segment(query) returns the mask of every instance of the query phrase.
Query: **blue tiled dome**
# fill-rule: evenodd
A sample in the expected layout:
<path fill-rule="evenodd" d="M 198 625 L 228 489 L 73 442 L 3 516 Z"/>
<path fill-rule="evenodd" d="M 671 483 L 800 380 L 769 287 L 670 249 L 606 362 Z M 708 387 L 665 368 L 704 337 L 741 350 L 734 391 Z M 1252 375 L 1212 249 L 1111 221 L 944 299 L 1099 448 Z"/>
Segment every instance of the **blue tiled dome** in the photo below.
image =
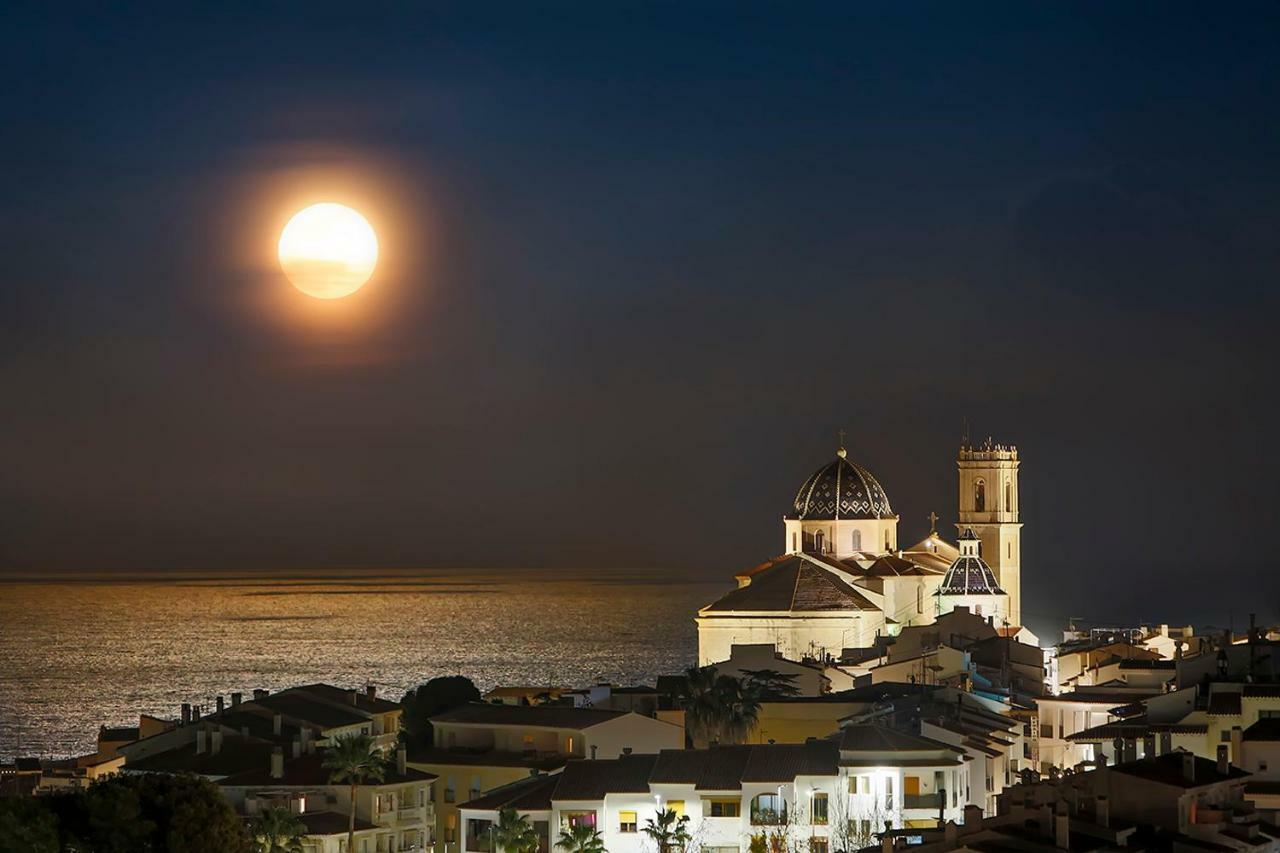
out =
<path fill-rule="evenodd" d="M 836 459 L 814 472 L 802 485 L 785 517 L 794 520 L 876 519 L 894 517 L 887 495 L 875 477 L 863 467 L 849 460 L 842 449 Z"/>

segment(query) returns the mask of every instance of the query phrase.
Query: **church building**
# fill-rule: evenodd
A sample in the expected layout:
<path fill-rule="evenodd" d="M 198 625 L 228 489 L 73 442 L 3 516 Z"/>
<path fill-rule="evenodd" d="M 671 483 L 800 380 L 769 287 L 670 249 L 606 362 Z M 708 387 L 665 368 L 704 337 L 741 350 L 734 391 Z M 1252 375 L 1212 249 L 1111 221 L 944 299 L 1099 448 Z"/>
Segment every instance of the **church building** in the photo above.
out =
<path fill-rule="evenodd" d="M 784 517 L 784 553 L 736 575 L 737 588 L 698 611 L 699 665 L 727 661 L 734 645 L 772 645 L 784 658 L 825 661 L 841 658 L 845 650 L 871 648 L 879 637 L 894 636 L 903 626 L 928 624 L 960 605 L 1004 628 L 1020 625 L 1020 525 L 1018 509 L 1018 449 L 988 442 L 976 448 L 965 442 L 957 458 L 959 489 L 956 544 L 945 540 L 934 527 L 923 540 L 904 548 L 898 543 L 898 517 L 879 481 L 840 447 L 834 459 L 805 479 Z"/>

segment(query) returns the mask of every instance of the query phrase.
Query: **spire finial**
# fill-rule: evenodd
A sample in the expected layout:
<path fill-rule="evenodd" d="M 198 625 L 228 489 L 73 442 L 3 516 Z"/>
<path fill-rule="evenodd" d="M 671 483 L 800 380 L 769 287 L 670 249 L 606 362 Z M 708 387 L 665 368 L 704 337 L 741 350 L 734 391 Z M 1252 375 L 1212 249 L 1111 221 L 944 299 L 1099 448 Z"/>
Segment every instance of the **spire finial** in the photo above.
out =
<path fill-rule="evenodd" d="M 839 444 L 837 454 L 841 459 L 846 458 L 847 454 L 845 446 L 846 431 L 843 429 L 839 429 L 838 434 Z"/>
<path fill-rule="evenodd" d="M 930 524 L 929 537 L 936 535 L 936 522 L 939 518 L 935 512 L 931 511 L 928 517 Z"/>

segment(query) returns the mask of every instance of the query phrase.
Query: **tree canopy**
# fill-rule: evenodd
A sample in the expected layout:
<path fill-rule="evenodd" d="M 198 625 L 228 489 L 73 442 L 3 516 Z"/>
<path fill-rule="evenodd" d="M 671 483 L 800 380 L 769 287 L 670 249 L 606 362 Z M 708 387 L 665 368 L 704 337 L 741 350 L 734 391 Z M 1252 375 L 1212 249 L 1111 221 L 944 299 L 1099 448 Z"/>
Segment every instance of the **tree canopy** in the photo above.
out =
<path fill-rule="evenodd" d="M 472 681 L 464 676 L 443 676 L 431 679 L 406 693 L 401 701 L 403 708 L 401 737 L 409 748 L 426 748 L 432 745 L 433 731 L 429 720 L 434 715 L 481 699 L 480 691 Z"/>
<path fill-rule="evenodd" d="M 138 774 L 116 775 L 95 781 L 87 790 L 49 796 L 35 800 L 0 801 L 0 852 L 87 851 L 94 853 L 136 853 L 140 851 L 182 850 L 191 853 L 249 853 L 249 838 L 242 821 L 214 783 L 192 775 Z"/>

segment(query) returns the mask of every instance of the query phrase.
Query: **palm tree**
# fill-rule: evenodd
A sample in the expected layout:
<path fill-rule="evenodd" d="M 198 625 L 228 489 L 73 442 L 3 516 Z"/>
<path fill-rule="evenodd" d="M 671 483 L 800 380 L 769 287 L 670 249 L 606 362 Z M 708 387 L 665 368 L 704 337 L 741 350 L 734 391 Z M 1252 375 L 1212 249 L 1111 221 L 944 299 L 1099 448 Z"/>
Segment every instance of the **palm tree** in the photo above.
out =
<path fill-rule="evenodd" d="M 365 781 L 382 781 L 385 775 L 385 761 L 381 754 L 373 751 L 373 739 L 368 735 L 355 733 L 334 737 L 325 753 L 322 766 L 330 770 L 330 781 L 335 783 L 350 782 L 350 807 L 347 851 L 354 851 L 354 845 L 357 787 Z"/>
<path fill-rule="evenodd" d="M 720 698 L 716 691 L 717 669 L 713 666 L 699 668 L 694 666 L 686 671 L 684 694 L 681 698 L 681 704 L 685 714 L 685 725 L 694 747 L 704 746 L 720 739 Z"/>
<path fill-rule="evenodd" d="M 753 681 L 740 679 L 729 676 L 719 676 L 715 683 L 715 690 L 719 712 L 718 722 L 722 741 L 735 744 L 745 742 L 749 734 L 757 726 L 761 704 L 761 694 L 758 685 Z"/>
<path fill-rule="evenodd" d="M 562 830 L 556 844 L 570 853 L 607 853 L 601 834 L 595 826 L 584 823 L 573 824 Z"/>
<path fill-rule="evenodd" d="M 506 853 L 536 853 L 540 845 L 540 840 L 536 830 L 529 821 L 527 816 L 521 815 L 512 807 L 500 809 L 498 821 L 493 830 L 495 846 Z"/>
<path fill-rule="evenodd" d="M 657 853 L 681 853 L 689 844 L 692 838 L 687 828 L 689 820 L 688 815 L 678 815 L 673 809 L 665 809 L 658 812 L 656 817 L 648 820 L 642 830 L 657 847 Z"/>
<path fill-rule="evenodd" d="M 252 821 L 250 828 L 253 853 L 303 853 L 301 837 L 305 832 L 305 826 L 299 818 L 286 807 L 272 807 L 264 810 Z"/>

